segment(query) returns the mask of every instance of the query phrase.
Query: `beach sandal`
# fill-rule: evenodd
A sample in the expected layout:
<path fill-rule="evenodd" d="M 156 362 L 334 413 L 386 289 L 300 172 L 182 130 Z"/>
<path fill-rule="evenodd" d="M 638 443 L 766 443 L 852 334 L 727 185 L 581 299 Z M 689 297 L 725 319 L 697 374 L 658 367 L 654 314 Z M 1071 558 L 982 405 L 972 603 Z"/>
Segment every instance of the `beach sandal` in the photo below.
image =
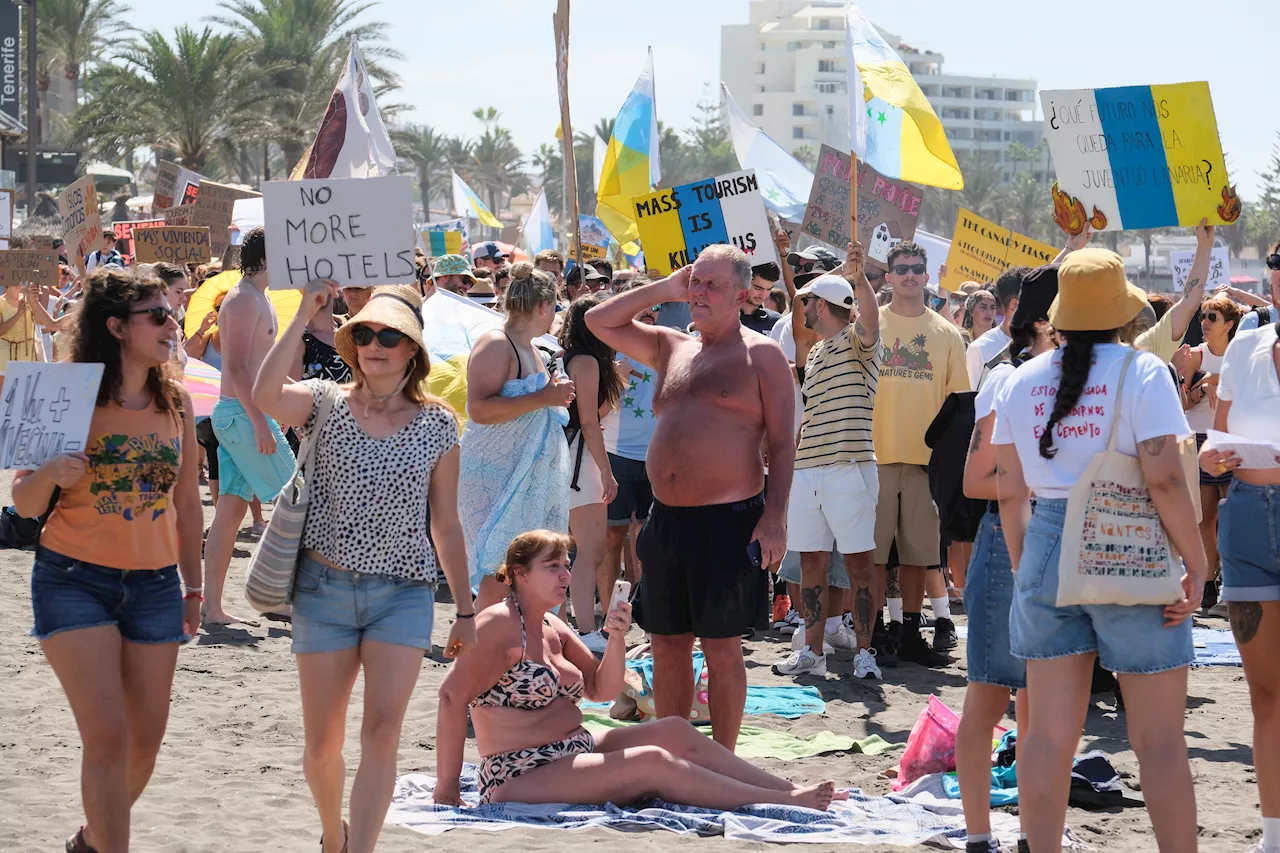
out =
<path fill-rule="evenodd" d="M 340 853 L 348 853 L 349 839 L 349 827 L 348 822 L 344 819 L 343 821 L 344 843 L 341 849 Z M 321 853 L 324 851 L 324 840 L 322 834 L 320 842 Z"/>
<path fill-rule="evenodd" d="M 67 840 L 65 848 L 66 853 L 97 853 L 96 850 L 88 845 L 84 838 L 83 831 L 83 825 L 74 835 Z"/>

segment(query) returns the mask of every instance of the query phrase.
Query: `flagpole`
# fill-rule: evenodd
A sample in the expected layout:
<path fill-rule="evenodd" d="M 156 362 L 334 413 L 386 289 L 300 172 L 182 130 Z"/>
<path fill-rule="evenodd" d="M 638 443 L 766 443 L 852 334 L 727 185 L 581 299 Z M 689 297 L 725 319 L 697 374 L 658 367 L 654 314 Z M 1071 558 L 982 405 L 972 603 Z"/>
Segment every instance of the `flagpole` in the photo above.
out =
<path fill-rule="evenodd" d="M 850 236 L 851 242 L 858 242 L 858 153 L 851 148 L 850 153 L 850 187 L 851 191 L 850 208 L 851 221 Z M 851 272 L 856 276 L 862 273 L 861 264 Z"/>
<path fill-rule="evenodd" d="M 582 265 L 582 250 L 576 177 L 576 166 L 573 143 L 573 134 L 570 117 L 568 83 L 569 33 L 569 10 L 570 0 L 558 0 L 557 10 L 553 15 L 553 29 L 555 37 L 562 138 L 562 159 L 565 170 L 564 180 L 566 199 L 565 207 L 574 234 L 572 257 L 576 265 Z"/>

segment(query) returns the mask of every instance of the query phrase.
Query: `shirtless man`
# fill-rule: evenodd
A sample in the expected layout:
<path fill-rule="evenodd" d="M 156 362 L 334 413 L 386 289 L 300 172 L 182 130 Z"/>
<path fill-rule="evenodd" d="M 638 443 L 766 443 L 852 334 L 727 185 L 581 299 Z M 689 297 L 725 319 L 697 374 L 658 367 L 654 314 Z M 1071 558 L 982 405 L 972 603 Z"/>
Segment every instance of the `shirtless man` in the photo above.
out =
<path fill-rule="evenodd" d="M 220 398 L 210 417 L 219 445 L 220 492 L 205 547 L 206 598 L 203 625 L 220 625 L 246 621 L 227 613 L 222 606 L 223 589 L 236 538 L 248 506 L 255 496 L 264 502 L 275 498 L 294 470 L 295 458 L 278 424 L 252 403 L 251 392 L 261 364 L 276 338 L 277 320 L 273 305 L 266 295 L 267 281 L 264 230 L 260 227 L 249 230 L 242 241 L 240 256 L 241 281 L 229 291 L 218 313 L 223 367 Z"/>
<path fill-rule="evenodd" d="M 740 635 L 753 623 L 765 589 L 759 572 L 784 556 L 787 503 L 795 454 L 794 408 L 788 362 L 775 342 L 740 325 L 739 312 L 746 300 L 752 272 L 747 255 L 729 245 L 714 245 L 701 253 L 695 263 L 658 282 L 632 289 L 588 311 L 587 324 L 603 342 L 659 372 L 654 407 L 658 420 L 645 463 L 656 501 L 636 546 L 644 571 L 638 594 L 639 621 L 653 636 L 655 702 L 658 715 L 688 718 L 695 694 L 691 659 L 695 637 L 700 638 L 709 674 L 714 739 L 731 750 L 735 747 L 745 706 L 746 678 Z M 635 319 L 642 308 L 669 302 L 687 302 L 701 336 L 691 338 L 667 327 L 642 324 Z M 766 496 L 762 448 L 767 449 L 770 472 Z"/>

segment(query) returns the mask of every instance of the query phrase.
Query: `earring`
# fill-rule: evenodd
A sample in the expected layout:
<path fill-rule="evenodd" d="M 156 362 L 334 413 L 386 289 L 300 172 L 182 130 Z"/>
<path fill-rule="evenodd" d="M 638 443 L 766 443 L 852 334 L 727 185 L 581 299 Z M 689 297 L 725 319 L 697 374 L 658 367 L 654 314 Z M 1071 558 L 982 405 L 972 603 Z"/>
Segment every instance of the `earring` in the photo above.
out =
<path fill-rule="evenodd" d="M 416 355 L 410 358 L 407 368 L 406 375 L 411 375 L 416 367 Z"/>

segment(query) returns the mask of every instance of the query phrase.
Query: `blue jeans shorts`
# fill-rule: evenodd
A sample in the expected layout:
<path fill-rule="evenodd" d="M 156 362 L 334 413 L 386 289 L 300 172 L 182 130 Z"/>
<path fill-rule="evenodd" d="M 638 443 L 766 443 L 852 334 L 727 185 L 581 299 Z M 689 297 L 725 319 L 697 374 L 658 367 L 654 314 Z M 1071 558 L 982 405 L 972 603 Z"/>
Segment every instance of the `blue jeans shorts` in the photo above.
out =
<path fill-rule="evenodd" d="M 218 444 L 219 494 L 229 494 L 251 502 L 255 496 L 262 501 L 274 500 L 294 471 L 296 459 L 277 422 L 269 417 L 265 418 L 277 443 L 274 455 L 264 455 L 259 453 L 252 423 L 239 400 L 221 397 L 212 412 L 211 421 Z"/>
<path fill-rule="evenodd" d="M 379 575 L 333 569 L 306 555 L 300 555 L 293 595 L 292 648 L 294 654 L 324 653 L 358 647 L 365 639 L 426 650 L 431 648 L 434 608 L 434 589 L 431 583 Z"/>
<path fill-rule="evenodd" d="M 1255 602 L 1280 600 L 1280 486 L 1254 486 L 1234 479 L 1220 508 L 1218 542 L 1222 566 L 1222 599 L 1227 601 Z"/>
<path fill-rule="evenodd" d="M 1013 654 L 1025 660 L 1052 659 L 1097 651 L 1102 667 L 1119 674 L 1152 674 L 1188 666 L 1194 661 L 1191 619 L 1171 628 L 1164 627 L 1163 605 L 1091 605 L 1056 607 L 1062 532 L 1065 521 L 1066 499 L 1039 499 L 1035 506 L 1028 529 L 1017 574 L 1010 623 L 1010 643 Z"/>
<path fill-rule="evenodd" d="M 34 624 L 31 634 L 42 641 L 62 632 L 114 624 L 125 641 L 142 644 L 180 643 L 191 638 L 184 634 L 182 593 L 177 566 L 171 566 L 155 570 L 122 570 L 80 561 L 41 547 L 36 552 L 32 575 L 31 588 Z"/>
<path fill-rule="evenodd" d="M 997 512 L 987 512 L 982 518 L 967 571 L 964 593 L 965 612 L 968 618 L 967 655 L 968 681 L 1016 689 L 1026 688 L 1026 666 L 1024 661 L 1014 656 L 1010 649 L 1010 614 L 1014 590 L 1014 579 L 1010 557 Z"/>
<path fill-rule="evenodd" d="M 833 549 L 830 555 L 827 577 L 828 586 L 846 590 L 851 588 L 849 576 L 842 557 L 838 550 Z M 784 557 L 779 570 L 779 578 L 785 582 L 793 584 L 802 585 L 801 557 L 800 552 L 788 550 Z"/>

